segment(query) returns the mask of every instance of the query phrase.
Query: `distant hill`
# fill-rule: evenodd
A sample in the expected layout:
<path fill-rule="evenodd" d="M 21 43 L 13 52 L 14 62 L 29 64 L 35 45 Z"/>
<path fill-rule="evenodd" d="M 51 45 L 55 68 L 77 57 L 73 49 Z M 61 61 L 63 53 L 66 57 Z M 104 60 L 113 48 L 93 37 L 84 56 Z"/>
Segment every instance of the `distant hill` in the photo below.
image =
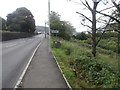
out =
<path fill-rule="evenodd" d="M 42 31 L 47 30 L 48 32 L 48 27 L 42 26 L 36 26 L 36 30 L 38 31 L 38 30 Z"/>

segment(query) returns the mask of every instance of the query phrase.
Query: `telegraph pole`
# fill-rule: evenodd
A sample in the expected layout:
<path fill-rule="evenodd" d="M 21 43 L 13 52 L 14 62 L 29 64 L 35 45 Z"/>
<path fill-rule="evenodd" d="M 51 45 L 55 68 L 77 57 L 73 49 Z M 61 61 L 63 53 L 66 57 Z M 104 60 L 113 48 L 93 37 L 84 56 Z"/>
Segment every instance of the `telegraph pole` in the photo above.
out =
<path fill-rule="evenodd" d="M 50 31 L 50 0 L 48 0 L 48 22 L 49 28 L 48 26 L 49 32 L 49 53 L 51 51 L 50 44 L 50 34 L 51 36 Z"/>

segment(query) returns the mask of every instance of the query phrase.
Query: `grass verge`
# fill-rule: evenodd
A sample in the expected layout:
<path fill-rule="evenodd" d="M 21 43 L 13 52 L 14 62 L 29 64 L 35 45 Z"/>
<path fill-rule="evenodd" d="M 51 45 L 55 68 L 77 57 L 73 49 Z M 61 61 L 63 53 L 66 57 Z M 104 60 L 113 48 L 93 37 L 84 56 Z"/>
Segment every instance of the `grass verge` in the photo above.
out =
<path fill-rule="evenodd" d="M 61 67 L 65 76 L 72 87 L 73 89 L 76 88 L 84 89 L 85 88 L 118 88 L 119 86 L 119 76 L 120 78 L 118 67 L 118 60 L 113 56 L 107 54 L 103 54 L 102 51 L 102 49 L 99 53 L 98 51 L 96 59 L 92 58 L 91 49 L 86 46 L 87 45 L 81 45 L 83 44 L 67 41 L 60 39 L 61 43 L 61 47 L 59 48 L 54 48 L 52 44 L 52 42 L 56 39 L 52 38 L 51 40 L 51 44 L 52 50 L 54 54 L 55 55 L 57 60 Z M 114 55 L 113 53 L 112 55 Z"/>

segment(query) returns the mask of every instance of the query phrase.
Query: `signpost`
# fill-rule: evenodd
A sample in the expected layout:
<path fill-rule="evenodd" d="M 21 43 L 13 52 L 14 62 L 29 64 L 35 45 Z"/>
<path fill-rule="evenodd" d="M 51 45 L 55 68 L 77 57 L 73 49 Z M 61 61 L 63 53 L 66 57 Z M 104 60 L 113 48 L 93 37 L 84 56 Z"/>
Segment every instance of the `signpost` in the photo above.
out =
<path fill-rule="evenodd" d="M 51 33 L 55 34 L 54 33 L 56 34 L 59 33 L 59 30 L 51 30 Z"/>
<path fill-rule="evenodd" d="M 52 35 L 53 34 L 56 34 L 56 38 L 57 40 L 57 35 L 59 32 L 59 30 L 51 30 Z"/>
<path fill-rule="evenodd" d="M 57 40 L 57 35 L 59 32 L 59 30 L 51 30 L 51 31 L 52 34 L 56 34 L 56 41 L 53 41 L 53 46 L 57 48 L 58 48 L 62 45 L 61 44 L 59 40 Z"/>

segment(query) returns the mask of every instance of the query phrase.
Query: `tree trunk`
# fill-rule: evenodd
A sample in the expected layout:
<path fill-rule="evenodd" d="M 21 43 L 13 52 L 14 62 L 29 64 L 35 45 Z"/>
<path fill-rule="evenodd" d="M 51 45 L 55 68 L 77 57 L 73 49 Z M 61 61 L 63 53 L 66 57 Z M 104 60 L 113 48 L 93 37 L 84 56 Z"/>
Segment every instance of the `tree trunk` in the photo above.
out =
<path fill-rule="evenodd" d="M 97 6 L 99 2 L 94 2 L 94 4 L 92 12 L 92 51 L 93 57 L 96 57 L 96 12 Z"/>
<path fill-rule="evenodd" d="M 94 9 L 92 13 L 92 20 L 93 18 L 92 22 L 93 20 L 92 25 L 92 51 L 93 57 L 96 57 L 96 13 Z"/>

